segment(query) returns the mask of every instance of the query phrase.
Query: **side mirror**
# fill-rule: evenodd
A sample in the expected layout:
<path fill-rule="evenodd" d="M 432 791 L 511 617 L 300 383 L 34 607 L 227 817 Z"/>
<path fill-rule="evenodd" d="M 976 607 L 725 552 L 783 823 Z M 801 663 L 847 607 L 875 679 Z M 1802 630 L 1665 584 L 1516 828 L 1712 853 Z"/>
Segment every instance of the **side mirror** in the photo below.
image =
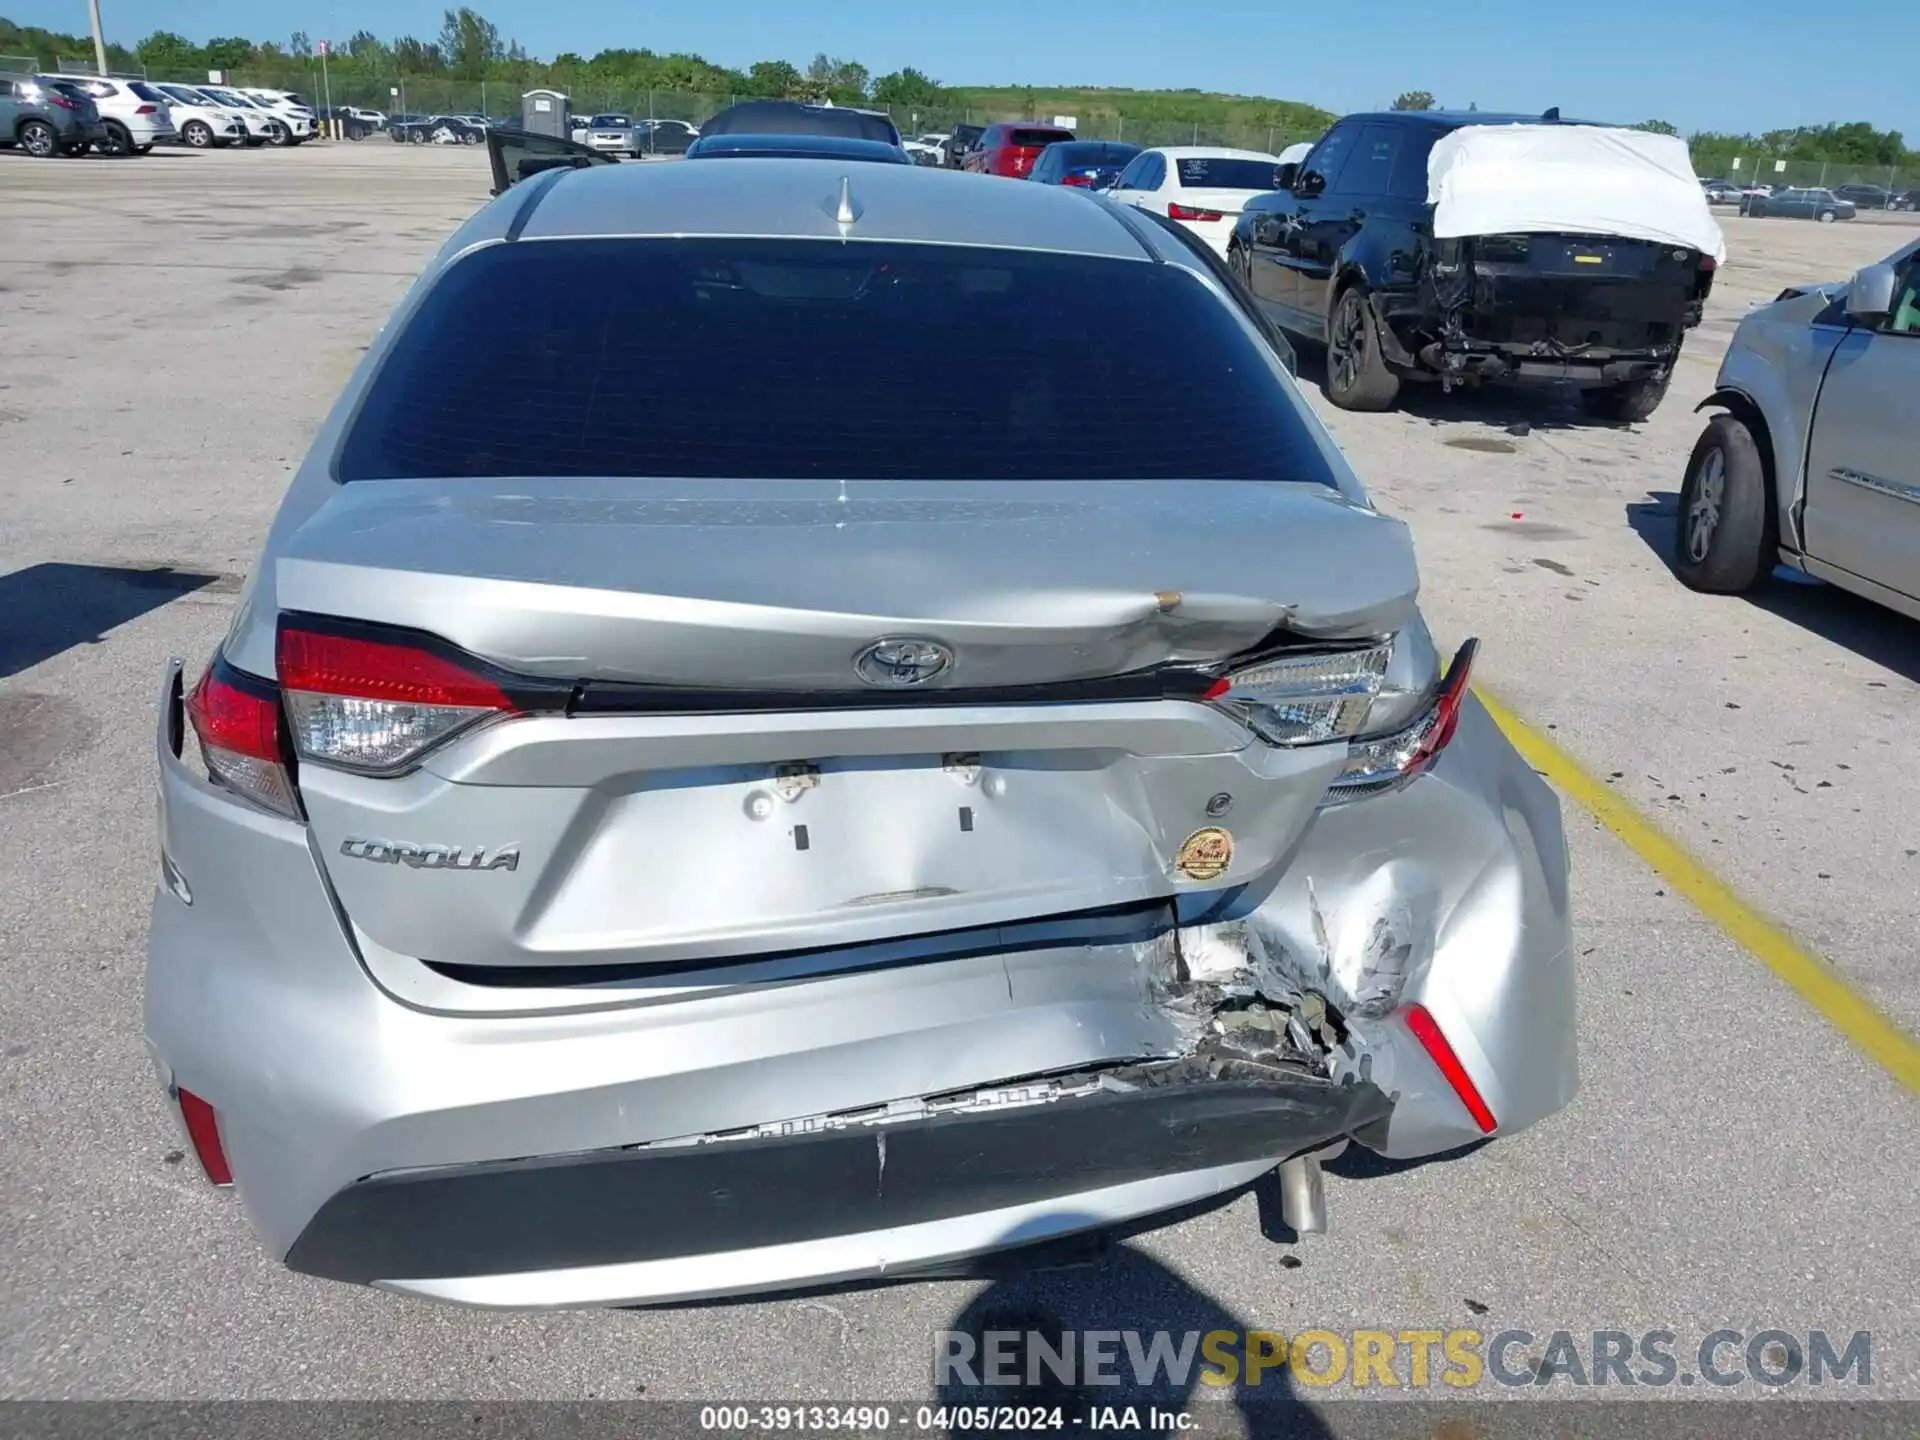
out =
<path fill-rule="evenodd" d="M 1296 172 L 1289 189 L 1295 194 L 1304 197 L 1318 196 L 1325 188 L 1325 178 L 1318 171 Z"/>
<path fill-rule="evenodd" d="M 1878 321 L 1893 311 L 1897 276 L 1892 265 L 1882 263 L 1867 266 L 1855 273 L 1850 283 L 1845 308 L 1850 318 L 1865 321 Z"/>
<path fill-rule="evenodd" d="M 1299 169 L 1297 162 L 1286 162 L 1277 167 L 1274 178 L 1274 189 L 1278 191 L 1292 191 Z"/>

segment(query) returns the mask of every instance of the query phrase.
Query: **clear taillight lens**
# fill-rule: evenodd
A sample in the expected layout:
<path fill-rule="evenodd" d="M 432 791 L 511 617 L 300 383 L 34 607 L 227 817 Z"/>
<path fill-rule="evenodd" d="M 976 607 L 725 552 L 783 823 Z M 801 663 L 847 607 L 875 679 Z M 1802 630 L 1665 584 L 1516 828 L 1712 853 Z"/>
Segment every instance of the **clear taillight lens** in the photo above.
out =
<path fill-rule="evenodd" d="M 211 779 L 268 810 L 297 819 L 301 811 L 287 760 L 277 691 L 271 683 L 241 672 L 217 655 L 190 695 L 186 709 Z"/>
<path fill-rule="evenodd" d="M 1346 738 L 1360 731 L 1383 684 L 1393 648 L 1389 643 L 1365 648 L 1283 656 L 1233 672 L 1226 679 L 1226 689 L 1210 698 L 1239 717 L 1258 735 L 1271 744 L 1288 746 L 1323 743 Z"/>
<path fill-rule="evenodd" d="M 276 663 L 296 753 L 304 760 L 368 774 L 396 774 L 459 733 L 490 718 L 518 713 L 517 705 L 493 680 L 431 650 L 407 643 L 302 628 L 284 621 L 279 633 Z"/>

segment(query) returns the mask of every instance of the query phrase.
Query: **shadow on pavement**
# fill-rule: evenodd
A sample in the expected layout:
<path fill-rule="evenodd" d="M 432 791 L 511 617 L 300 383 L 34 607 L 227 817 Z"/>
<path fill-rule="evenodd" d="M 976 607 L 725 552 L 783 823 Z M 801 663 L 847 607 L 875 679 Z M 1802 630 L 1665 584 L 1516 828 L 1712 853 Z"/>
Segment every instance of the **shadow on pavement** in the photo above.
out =
<path fill-rule="evenodd" d="M 1173 1428 L 1165 1417 L 1188 1413 L 1200 1421 L 1199 1432 L 1325 1440 L 1333 1434 L 1295 1392 L 1289 1369 L 1269 1356 L 1252 1385 L 1236 1360 L 1237 1384 L 1208 1385 L 1201 1376 L 1222 1373 L 1200 1350 L 1209 1332 L 1229 1332 L 1225 1353 L 1243 1360 L 1251 1347 L 1247 1332 L 1261 1328 L 1132 1245 L 1116 1244 L 1100 1265 L 1002 1278 L 981 1291 L 953 1320 L 946 1334 L 933 1337 L 934 1388 L 937 1406 L 1062 1409 L 1069 1430 L 1083 1432 L 1102 1416 L 1101 1433 L 1127 1437 L 1165 1436 Z M 1031 1431 L 955 1426 L 948 1434 L 999 1436 Z M 1282 1347 L 1286 1340 L 1274 1335 L 1265 1344 Z M 996 1375 L 1019 1383 L 991 1383 Z"/>
<path fill-rule="evenodd" d="M 30 566 L 0 577 L 0 678 L 16 674 L 76 646 L 100 642 L 108 632 L 182 596 L 211 586 L 237 588 L 231 577 L 178 569 L 74 564 L 51 562 Z"/>
<path fill-rule="evenodd" d="M 1571 387 L 1493 385 L 1461 388 L 1445 393 L 1437 382 L 1404 380 L 1393 409 L 1422 420 L 1435 427 L 1481 425 L 1522 435 L 1534 430 L 1606 429 L 1631 430 L 1629 425 L 1596 419 L 1584 411 Z M 1290 337 L 1298 357 L 1298 382 L 1325 395 L 1326 357 L 1324 346 Z M 1462 447 L 1495 450 L 1513 447 L 1491 443 L 1502 437 L 1485 437 L 1487 444 Z"/>
<path fill-rule="evenodd" d="M 1903 616 L 1842 589 L 1782 568 L 1741 599 L 1911 681 L 1920 684 L 1920 626 Z M 1670 569 L 1678 518 L 1678 493 L 1671 491 L 1649 491 L 1647 500 L 1626 506 L 1627 524 Z M 1699 603 L 1711 603 L 1711 597 L 1698 596 Z"/>

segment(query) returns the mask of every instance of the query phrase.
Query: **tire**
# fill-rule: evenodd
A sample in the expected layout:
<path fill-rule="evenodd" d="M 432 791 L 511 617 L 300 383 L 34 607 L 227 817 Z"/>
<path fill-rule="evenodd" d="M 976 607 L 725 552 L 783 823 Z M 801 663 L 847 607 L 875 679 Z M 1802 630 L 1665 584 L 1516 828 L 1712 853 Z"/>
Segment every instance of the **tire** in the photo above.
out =
<path fill-rule="evenodd" d="M 1586 413 L 1596 419 L 1621 423 L 1636 423 L 1646 420 L 1658 407 L 1666 395 L 1671 379 L 1670 371 L 1666 376 L 1579 391 L 1580 401 Z"/>
<path fill-rule="evenodd" d="M 201 149 L 212 148 L 216 141 L 210 126 L 200 120 L 190 120 L 183 125 L 180 132 L 183 143 L 192 148 Z"/>
<path fill-rule="evenodd" d="M 29 119 L 18 126 L 17 139 L 20 147 L 36 158 L 49 158 L 55 155 L 60 148 L 53 127 L 45 121 Z"/>
<path fill-rule="evenodd" d="M 1400 387 L 1400 378 L 1391 371 L 1380 348 L 1378 331 L 1362 284 L 1350 284 L 1336 299 L 1327 332 L 1326 395 L 1340 409 L 1363 412 L 1378 412 L 1392 408 Z"/>
<path fill-rule="evenodd" d="M 276 148 L 283 148 L 289 145 L 291 138 L 289 131 L 284 127 L 276 124 L 269 129 L 265 138 L 265 143 Z"/>
<path fill-rule="evenodd" d="M 462 143 L 471 146 L 481 144 L 481 137 L 478 133 L 471 131 L 467 131 L 462 136 Z"/>
<path fill-rule="evenodd" d="M 1764 465 L 1756 439 L 1746 425 L 1734 416 L 1723 414 L 1712 417 L 1692 452 L 1680 494 L 1673 563 L 1678 578 L 1691 589 L 1705 593 L 1736 594 L 1750 590 L 1772 569 L 1773 515 Z"/>
<path fill-rule="evenodd" d="M 1837 217 L 1835 211 L 1828 209 L 1823 209 L 1818 213 L 1817 218 L 1818 222 L 1824 224 L 1829 224 L 1834 222 Z"/>
<path fill-rule="evenodd" d="M 135 151 L 130 132 L 120 121 L 109 120 L 103 123 L 107 138 L 97 145 L 101 154 L 116 157 L 125 157 L 133 155 Z"/>

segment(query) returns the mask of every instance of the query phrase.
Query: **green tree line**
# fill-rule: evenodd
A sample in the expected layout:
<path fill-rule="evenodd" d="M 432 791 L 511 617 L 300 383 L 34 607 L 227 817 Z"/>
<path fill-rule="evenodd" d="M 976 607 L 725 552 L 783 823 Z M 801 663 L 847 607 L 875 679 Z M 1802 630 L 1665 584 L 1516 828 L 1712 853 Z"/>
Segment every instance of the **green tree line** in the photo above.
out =
<path fill-rule="evenodd" d="M 761 60 L 742 68 L 717 65 L 698 55 L 626 48 L 537 59 L 477 11 L 464 7 L 445 11 L 439 35 L 381 38 L 366 30 L 329 39 L 328 65 L 342 80 L 435 79 L 552 87 L 572 91 L 652 90 L 746 97 L 796 98 L 929 111 L 962 111 L 1035 116 L 1074 115 L 1090 133 L 1128 133 L 1189 124 L 1210 130 L 1268 131 L 1295 139 L 1315 136 L 1336 117 L 1331 112 L 1303 102 L 1205 92 L 1084 87 L 978 87 L 945 85 L 913 66 L 875 77 L 861 62 L 820 54 L 803 67 L 786 60 Z M 1857 121 L 1747 134 L 1707 131 L 1688 137 L 1700 173 L 1723 170 L 1732 156 L 1845 166 L 1920 167 L 1920 152 L 1907 147 L 1902 135 Z M 113 42 L 106 47 L 112 69 L 143 68 L 159 78 L 189 78 L 208 69 L 297 71 L 314 64 L 318 38 L 297 31 L 281 43 L 228 35 L 197 42 L 175 32 L 158 30 L 131 47 Z M 91 38 L 19 25 L 0 17 L 0 56 L 33 57 L 42 64 L 92 56 Z M 1439 109 L 1432 92 L 1411 89 L 1395 99 L 1394 109 Z M 1677 134 L 1672 124 L 1653 118 L 1639 128 Z"/>

